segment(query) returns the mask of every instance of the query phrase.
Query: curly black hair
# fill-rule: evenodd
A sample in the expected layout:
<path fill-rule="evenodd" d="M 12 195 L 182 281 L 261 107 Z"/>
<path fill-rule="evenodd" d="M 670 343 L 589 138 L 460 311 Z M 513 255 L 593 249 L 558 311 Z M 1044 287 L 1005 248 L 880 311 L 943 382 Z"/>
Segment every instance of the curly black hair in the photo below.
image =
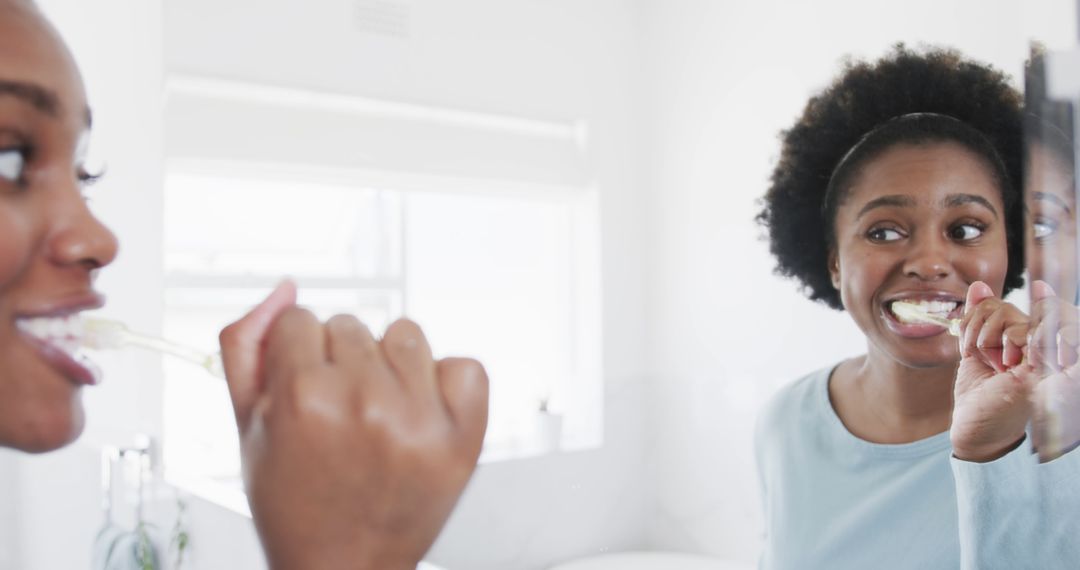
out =
<path fill-rule="evenodd" d="M 1023 285 L 1024 219 L 1021 197 L 1023 150 L 1022 97 L 1005 74 L 988 65 L 967 59 L 955 50 L 944 48 L 911 49 L 900 43 L 878 62 L 847 61 L 840 76 L 826 89 L 810 99 L 796 124 L 781 133 L 782 151 L 756 221 L 767 230 L 771 252 L 777 258 L 776 274 L 800 280 L 807 297 L 843 311 L 840 295 L 832 283 L 827 261 L 835 242 L 832 226 L 837 206 L 843 201 L 844 184 L 860 166 L 897 143 L 958 142 L 985 159 L 1000 183 L 1004 203 L 1009 262 L 1005 282 L 1005 293 Z"/>

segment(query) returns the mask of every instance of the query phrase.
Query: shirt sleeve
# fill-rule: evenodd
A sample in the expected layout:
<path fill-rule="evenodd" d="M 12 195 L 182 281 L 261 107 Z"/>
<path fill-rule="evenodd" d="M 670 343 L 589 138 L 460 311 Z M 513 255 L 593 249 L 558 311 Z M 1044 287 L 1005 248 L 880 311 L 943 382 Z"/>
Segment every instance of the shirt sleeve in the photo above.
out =
<path fill-rule="evenodd" d="M 1061 457 L 1038 466 L 1037 471 L 1038 488 L 1040 492 L 1041 534 L 1040 538 L 1045 547 L 1046 568 L 1080 568 L 1080 450 L 1074 449 Z"/>
<path fill-rule="evenodd" d="M 961 565 L 962 569 L 1073 568 L 1079 560 L 1076 543 L 1080 536 L 1080 488 L 1080 455 L 1075 451 L 1040 466 L 1028 440 L 1009 453 L 993 462 L 975 463 L 952 458 L 951 465 L 956 487 L 958 506 Z"/>

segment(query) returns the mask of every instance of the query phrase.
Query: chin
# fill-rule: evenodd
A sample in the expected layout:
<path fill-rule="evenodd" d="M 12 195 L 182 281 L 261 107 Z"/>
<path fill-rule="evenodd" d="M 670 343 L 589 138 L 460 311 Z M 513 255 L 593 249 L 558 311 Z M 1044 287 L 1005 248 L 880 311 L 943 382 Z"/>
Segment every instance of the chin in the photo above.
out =
<path fill-rule="evenodd" d="M 9 434 L 4 439 L 3 445 L 30 453 L 44 453 L 57 450 L 75 441 L 81 434 L 85 426 L 85 413 L 80 399 L 76 396 L 75 400 L 67 407 L 62 406 L 58 409 L 42 413 L 21 425 L 18 434 Z"/>
<path fill-rule="evenodd" d="M 908 351 L 893 354 L 894 359 L 907 367 L 917 369 L 929 369 L 946 367 L 950 366 L 954 367 L 959 365 L 960 357 L 958 350 L 954 348 L 950 350 L 934 351 L 930 350 L 920 351 Z"/>

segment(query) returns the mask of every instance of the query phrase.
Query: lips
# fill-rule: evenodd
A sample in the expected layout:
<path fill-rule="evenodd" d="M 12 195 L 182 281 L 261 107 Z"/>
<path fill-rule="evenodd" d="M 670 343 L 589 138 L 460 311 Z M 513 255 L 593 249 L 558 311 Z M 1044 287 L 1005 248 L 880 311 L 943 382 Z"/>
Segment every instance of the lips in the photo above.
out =
<path fill-rule="evenodd" d="M 15 326 L 21 336 L 37 353 L 43 360 L 62 375 L 78 385 L 93 385 L 99 383 L 101 374 L 99 368 L 79 352 L 83 343 L 83 325 L 79 313 L 84 310 L 95 309 L 103 305 L 104 298 L 96 294 L 87 294 L 66 301 L 56 302 L 40 306 L 34 311 L 25 311 L 15 318 Z"/>

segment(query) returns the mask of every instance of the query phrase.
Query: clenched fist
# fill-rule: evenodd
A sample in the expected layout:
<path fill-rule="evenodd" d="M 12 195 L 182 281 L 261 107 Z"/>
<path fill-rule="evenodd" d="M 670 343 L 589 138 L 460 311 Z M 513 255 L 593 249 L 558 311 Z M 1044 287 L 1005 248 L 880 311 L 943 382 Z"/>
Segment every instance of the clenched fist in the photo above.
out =
<path fill-rule="evenodd" d="M 322 324 L 309 312 L 295 306 L 295 286 L 285 283 L 245 317 L 223 330 L 220 337 L 224 364 L 240 434 L 245 481 L 252 514 L 272 570 L 359 569 L 414 570 L 439 533 L 476 466 L 487 423 L 488 386 L 485 371 L 477 361 L 466 359 L 434 360 L 426 338 L 416 324 L 403 319 L 392 324 L 380 341 L 355 317 L 339 315 Z"/>

